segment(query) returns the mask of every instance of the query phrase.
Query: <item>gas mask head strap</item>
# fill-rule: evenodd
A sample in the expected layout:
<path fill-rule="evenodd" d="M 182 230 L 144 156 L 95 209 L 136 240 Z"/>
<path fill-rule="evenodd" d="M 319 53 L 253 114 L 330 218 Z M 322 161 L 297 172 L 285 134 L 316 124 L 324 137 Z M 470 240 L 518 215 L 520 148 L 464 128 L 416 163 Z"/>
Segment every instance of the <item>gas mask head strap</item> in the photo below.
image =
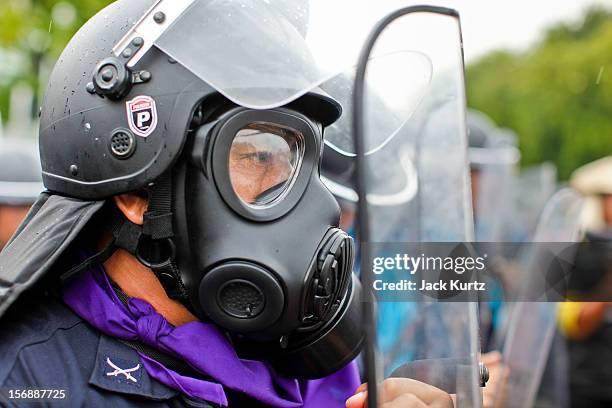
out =
<path fill-rule="evenodd" d="M 120 211 L 114 211 L 111 217 L 110 227 L 113 239 L 104 249 L 85 260 L 62 275 L 61 279 L 64 283 L 81 272 L 103 263 L 114 254 L 117 249 L 121 248 L 134 255 L 144 265 L 151 269 L 156 275 L 170 298 L 178 300 L 187 300 L 187 292 L 175 263 L 175 251 L 172 239 L 174 235 L 172 224 L 172 181 L 170 171 L 158 178 L 150 188 L 150 195 L 148 208 L 144 215 L 143 226 L 137 225 L 128 220 Z"/>
<path fill-rule="evenodd" d="M 150 186 L 150 194 L 148 207 L 143 219 L 142 233 L 146 239 L 141 239 L 135 253 L 138 260 L 154 272 L 164 288 L 168 296 L 172 299 L 183 300 L 187 299 L 187 291 L 182 281 L 174 259 L 176 253 L 173 241 L 174 234 L 173 230 L 172 193 L 172 176 L 169 169 Z M 154 253 L 155 262 L 143 256 L 143 252 Z"/>

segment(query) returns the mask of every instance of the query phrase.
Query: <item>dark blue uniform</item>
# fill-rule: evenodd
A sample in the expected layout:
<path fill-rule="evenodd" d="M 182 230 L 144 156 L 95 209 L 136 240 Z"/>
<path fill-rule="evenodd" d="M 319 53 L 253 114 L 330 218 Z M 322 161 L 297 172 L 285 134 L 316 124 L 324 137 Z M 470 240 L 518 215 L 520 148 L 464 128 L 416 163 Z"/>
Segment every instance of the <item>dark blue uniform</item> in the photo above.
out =
<path fill-rule="evenodd" d="M 20 406 L 82 407 L 213 407 L 206 402 L 192 399 L 160 383 L 148 375 L 137 352 L 132 348 L 95 330 L 58 300 L 51 297 L 37 298 L 38 303 L 29 305 L 17 304 L 0 321 L 0 407 Z M 25 389 L 54 390 L 47 393 L 42 400 L 27 400 L 16 397 Z M 60 389 L 66 396 L 61 399 Z"/>

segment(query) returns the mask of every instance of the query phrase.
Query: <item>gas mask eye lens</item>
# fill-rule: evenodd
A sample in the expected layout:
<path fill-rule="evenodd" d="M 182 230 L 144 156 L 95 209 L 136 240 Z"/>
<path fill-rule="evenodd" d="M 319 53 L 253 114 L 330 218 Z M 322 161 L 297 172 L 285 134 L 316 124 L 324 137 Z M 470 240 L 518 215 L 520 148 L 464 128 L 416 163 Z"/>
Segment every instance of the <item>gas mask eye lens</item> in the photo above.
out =
<path fill-rule="evenodd" d="M 229 174 L 233 189 L 237 196 L 246 204 L 253 207 L 262 207 L 271 205 L 278 201 L 288 193 L 295 179 L 303 160 L 304 148 L 304 138 L 302 134 L 294 129 L 276 124 L 263 122 L 249 124 L 238 131 L 233 139 L 229 156 Z"/>

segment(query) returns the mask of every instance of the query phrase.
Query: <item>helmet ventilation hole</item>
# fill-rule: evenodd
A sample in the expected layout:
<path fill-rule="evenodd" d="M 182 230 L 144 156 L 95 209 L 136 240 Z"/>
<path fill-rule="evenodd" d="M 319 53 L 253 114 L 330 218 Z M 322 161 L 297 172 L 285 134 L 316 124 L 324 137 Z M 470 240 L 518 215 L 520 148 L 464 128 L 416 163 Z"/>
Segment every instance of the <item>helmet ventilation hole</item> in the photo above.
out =
<path fill-rule="evenodd" d="M 126 159 L 130 157 L 133 153 L 136 146 L 135 139 L 132 133 L 124 129 L 120 129 L 113 132 L 110 143 L 110 148 L 111 152 L 116 158 L 121 159 Z"/>

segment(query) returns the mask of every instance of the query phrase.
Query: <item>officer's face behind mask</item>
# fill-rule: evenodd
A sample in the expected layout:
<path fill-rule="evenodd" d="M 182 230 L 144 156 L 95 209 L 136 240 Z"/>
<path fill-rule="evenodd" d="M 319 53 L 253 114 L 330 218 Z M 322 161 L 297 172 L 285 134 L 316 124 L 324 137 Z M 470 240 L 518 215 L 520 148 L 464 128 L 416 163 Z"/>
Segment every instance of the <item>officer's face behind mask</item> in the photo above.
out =
<path fill-rule="evenodd" d="M 180 275 L 189 293 L 192 308 L 200 317 L 211 320 L 230 333 L 239 352 L 258 355 L 270 360 L 279 371 L 293 377 L 314 378 L 325 376 L 341 368 L 355 358 L 361 345 L 359 283 L 351 274 L 354 254 L 352 238 L 337 228 L 340 214 L 338 204 L 320 180 L 319 167 L 322 148 L 322 126 L 301 113 L 291 109 L 256 110 L 234 107 L 203 121 L 186 149 L 187 160 L 179 161 L 174 174 L 174 208 L 177 230 L 174 238 Z"/>
<path fill-rule="evenodd" d="M 280 127 L 267 123 L 252 123 L 239 130 L 232 142 L 229 159 L 229 176 L 236 195 L 246 204 L 256 208 L 271 205 L 282 197 L 284 193 L 288 191 L 295 174 L 303 159 L 303 136 L 293 129 Z"/>

